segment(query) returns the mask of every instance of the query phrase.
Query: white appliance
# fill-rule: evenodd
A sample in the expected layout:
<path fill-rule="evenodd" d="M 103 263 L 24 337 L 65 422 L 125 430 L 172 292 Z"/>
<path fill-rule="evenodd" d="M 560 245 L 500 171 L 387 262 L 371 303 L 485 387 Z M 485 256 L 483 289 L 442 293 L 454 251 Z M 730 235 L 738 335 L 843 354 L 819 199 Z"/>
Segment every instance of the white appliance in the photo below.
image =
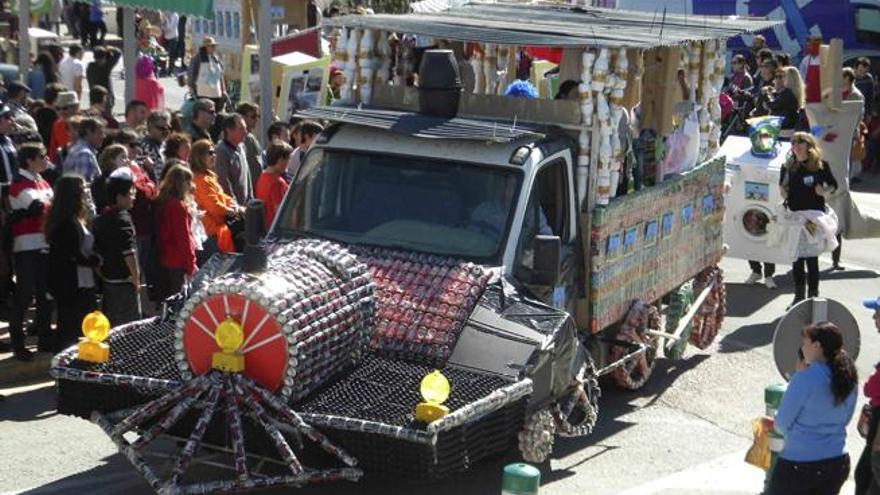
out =
<path fill-rule="evenodd" d="M 725 140 L 720 152 L 727 157 L 725 204 L 726 208 L 723 229 L 724 241 L 728 248 L 726 256 L 750 260 L 786 264 L 793 263 L 799 237 L 800 224 L 791 224 L 785 217 L 779 185 L 780 169 L 790 150 L 790 142 L 779 142 L 776 156 L 771 158 L 754 156 L 751 151 L 752 143 L 747 137 L 730 136 Z M 790 229 L 794 229 L 794 235 L 779 235 Z"/>

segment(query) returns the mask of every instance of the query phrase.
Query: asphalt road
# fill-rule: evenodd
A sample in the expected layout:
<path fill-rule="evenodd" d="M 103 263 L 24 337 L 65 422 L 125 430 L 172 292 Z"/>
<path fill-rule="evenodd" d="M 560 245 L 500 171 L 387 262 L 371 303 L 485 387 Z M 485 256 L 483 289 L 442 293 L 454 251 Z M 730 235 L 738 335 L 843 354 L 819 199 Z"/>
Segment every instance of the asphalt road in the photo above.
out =
<path fill-rule="evenodd" d="M 791 298 L 789 274 L 779 275 L 780 290 L 738 284 L 749 274 L 745 261 L 728 259 L 723 262 L 728 285 L 728 316 L 716 343 L 706 351 L 689 350 L 682 361 L 661 361 L 644 390 L 626 393 L 604 383 L 598 425 L 591 437 L 558 440 L 551 460 L 542 467 L 544 495 L 582 493 L 609 494 L 688 494 L 730 493 L 759 493 L 763 473 L 741 462 L 750 441 L 750 420 L 763 412 L 763 387 L 781 380 L 772 361 L 770 343 L 775 325 Z M 0 472 L 0 490 L 36 494 L 60 493 L 145 494 L 151 491 L 97 427 L 85 421 L 56 414 L 53 384 L 42 383 L 0 391 L 9 397 L 0 404 L 0 458 L 5 466 Z M 861 298 L 879 294 L 876 269 L 880 264 L 875 240 L 847 241 L 843 259 L 850 268 L 842 272 L 823 272 L 822 295 L 842 302 L 854 314 L 862 330 L 862 348 L 857 363 L 861 378 L 866 378 L 880 355 L 880 338 L 873 329 L 870 312 L 860 306 Z M 506 457 L 475 465 L 470 471 L 433 485 L 408 486 L 397 483 L 366 482 L 307 488 L 299 492 L 309 494 L 479 494 L 500 493 L 500 467 L 517 457 L 512 451 Z M 850 452 L 855 458 L 863 447 L 852 426 L 848 442 Z M 863 205 L 880 210 L 880 200 L 876 194 L 858 196 Z"/>
<path fill-rule="evenodd" d="M 750 419 L 763 413 L 763 387 L 781 381 L 772 360 L 771 341 L 774 328 L 791 298 L 791 276 L 780 266 L 779 291 L 739 284 L 749 274 L 745 261 L 727 258 L 722 264 L 728 284 L 728 315 L 716 343 L 706 351 L 689 350 L 682 361 L 660 361 L 647 385 L 638 392 L 623 392 L 604 382 L 599 421 L 593 434 L 585 438 L 557 440 L 552 459 L 542 466 L 542 494 L 678 494 L 759 493 L 764 473 L 743 463 L 743 456 L 751 441 Z M 0 492 L 38 494 L 75 493 L 140 495 L 152 492 L 97 427 L 85 421 L 56 414 L 53 383 L 45 382 L 0 391 L 8 398 L 0 404 Z M 849 268 L 842 272 L 823 272 L 821 295 L 840 301 L 855 315 L 862 331 L 862 348 L 857 364 L 861 380 L 867 377 L 880 355 L 880 339 L 874 331 L 870 312 L 861 307 L 860 299 L 880 294 L 877 277 L 880 260 L 876 239 L 845 242 L 844 262 Z M 467 472 L 428 486 L 370 481 L 357 484 L 342 483 L 299 490 L 305 494 L 434 494 L 483 495 L 500 493 L 500 467 L 517 458 L 514 451 L 501 458 L 478 464 Z M 862 207 L 880 212 L 880 178 L 874 175 L 855 197 Z M 169 80 L 165 88 L 169 108 L 180 104 L 184 92 Z M 848 440 L 849 450 L 855 461 L 864 443 L 856 434 L 852 423 Z M 122 94 L 122 80 L 115 80 L 117 94 Z"/>

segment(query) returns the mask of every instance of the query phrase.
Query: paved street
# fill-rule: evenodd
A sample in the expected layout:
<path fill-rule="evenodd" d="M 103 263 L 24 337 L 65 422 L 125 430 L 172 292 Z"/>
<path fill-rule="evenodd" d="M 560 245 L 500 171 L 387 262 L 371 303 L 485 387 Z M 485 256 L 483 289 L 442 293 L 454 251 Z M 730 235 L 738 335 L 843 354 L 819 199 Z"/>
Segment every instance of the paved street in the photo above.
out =
<path fill-rule="evenodd" d="M 753 494 L 762 491 L 763 472 L 741 461 L 751 441 L 750 419 L 764 412 L 763 391 L 765 385 L 781 381 L 771 357 L 771 339 L 776 323 L 791 299 L 792 278 L 780 266 L 779 291 L 739 284 L 749 273 L 744 260 L 727 259 L 722 264 L 728 284 L 728 315 L 716 343 L 705 352 L 690 348 L 681 362 L 661 360 L 644 390 L 625 393 L 604 382 L 597 428 L 590 437 L 558 440 L 551 461 L 542 466 L 542 495 L 578 494 Z M 0 403 L 0 493 L 42 494 L 72 493 L 141 495 L 153 492 L 98 428 L 84 420 L 56 415 L 53 382 L 47 380 L 0 390 L 8 398 Z M 843 260 L 848 269 L 842 272 L 823 272 L 822 295 L 843 302 L 854 314 L 862 330 L 862 348 L 857 363 L 862 383 L 880 357 L 880 338 L 873 329 L 870 312 L 860 305 L 861 298 L 880 295 L 878 241 L 874 240 L 845 241 Z M 367 480 L 358 484 L 334 484 L 299 490 L 304 494 L 365 494 L 484 495 L 500 493 L 500 468 L 518 456 L 513 450 L 506 457 L 477 464 L 468 472 L 429 486 Z M 855 195 L 862 208 L 880 212 L 880 176 L 871 176 Z M 167 107 L 179 108 L 185 92 L 171 78 L 165 80 Z M 863 446 L 852 422 L 847 441 L 854 464 Z M 115 94 L 123 95 L 124 81 L 114 76 Z M 114 112 L 123 113 L 121 97 Z M 851 482 L 842 493 L 852 493 Z M 821 267 L 830 267 L 827 257 Z"/>
<path fill-rule="evenodd" d="M 558 440 L 551 462 L 542 466 L 544 495 L 583 493 L 608 494 L 743 494 L 760 492 L 764 473 L 741 462 L 750 441 L 750 420 L 763 412 L 763 386 L 780 380 L 772 361 L 770 344 L 775 322 L 791 299 L 791 276 L 779 276 L 780 291 L 739 284 L 749 273 L 745 261 L 728 259 L 723 262 L 728 282 L 728 316 L 715 345 L 705 352 L 689 350 L 684 360 L 676 362 L 661 361 L 644 391 L 622 392 L 605 383 L 598 426 L 592 437 Z M 84 420 L 54 414 L 54 392 L 50 381 L 0 392 L 9 397 L 0 404 L 0 458 L 4 459 L 4 469 L 0 470 L 0 485 L 4 490 L 31 494 L 82 493 L 139 495 L 152 492 L 98 429 Z M 861 307 L 860 299 L 880 293 L 875 268 L 880 265 L 876 239 L 845 242 L 844 261 L 850 268 L 843 272 L 823 272 L 822 294 L 845 304 L 854 313 L 862 329 L 862 351 L 857 362 L 861 380 L 866 378 L 880 353 L 880 339 L 873 330 L 870 313 Z M 516 455 L 512 451 L 507 458 L 481 463 L 468 472 L 431 486 L 412 486 L 366 481 L 357 485 L 341 484 L 300 490 L 305 494 L 377 494 L 408 493 L 477 495 L 500 493 L 500 467 Z M 857 458 L 863 444 L 852 424 L 848 442 L 850 454 Z M 880 194 L 858 194 L 863 207 L 880 210 Z M 865 188 L 880 191 L 876 175 Z M 851 493 L 851 482 L 844 493 Z"/>

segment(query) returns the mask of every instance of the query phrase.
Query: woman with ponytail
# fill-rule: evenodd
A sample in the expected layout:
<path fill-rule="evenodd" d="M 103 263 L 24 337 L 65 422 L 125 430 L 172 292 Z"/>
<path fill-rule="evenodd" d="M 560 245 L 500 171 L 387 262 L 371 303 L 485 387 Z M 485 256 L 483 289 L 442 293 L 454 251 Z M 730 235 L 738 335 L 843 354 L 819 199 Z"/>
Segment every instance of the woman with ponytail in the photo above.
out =
<path fill-rule="evenodd" d="M 784 438 L 784 445 L 773 473 L 769 493 L 773 495 L 806 494 L 836 495 L 847 478 L 850 468 L 850 459 L 845 450 L 846 426 L 853 416 L 857 393 L 857 374 L 853 360 L 843 348 L 843 337 L 837 326 L 828 321 L 806 327 L 802 332 L 801 359 L 798 364 L 798 370 L 792 377 L 775 418 L 775 428 Z"/>

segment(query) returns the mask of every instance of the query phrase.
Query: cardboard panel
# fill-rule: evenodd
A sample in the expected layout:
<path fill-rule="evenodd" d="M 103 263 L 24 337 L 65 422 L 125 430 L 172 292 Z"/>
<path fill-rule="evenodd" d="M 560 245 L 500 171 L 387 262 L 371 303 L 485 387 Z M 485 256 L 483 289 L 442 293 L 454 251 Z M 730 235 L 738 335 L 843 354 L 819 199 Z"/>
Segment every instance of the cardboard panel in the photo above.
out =
<path fill-rule="evenodd" d="M 500 95 L 481 95 L 464 93 L 462 96 L 458 116 L 482 119 L 498 119 L 510 122 L 534 123 L 572 127 L 580 125 L 580 108 L 577 102 L 565 100 L 535 100 L 523 98 L 513 98 Z M 404 111 L 418 111 L 418 92 L 414 87 L 375 86 L 373 93 L 373 106 L 386 107 Z"/>
<path fill-rule="evenodd" d="M 643 57 L 645 53 L 643 50 L 629 49 L 627 52 L 628 64 L 629 68 L 627 78 L 627 82 L 621 106 L 631 111 L 640 101 L 642 89 L 642 82 L 644 66 L 644 62 Z"/>
<path fill-rule="evenodd" d="M 843 43 L 841 39 L 836 38 L 831 40 L 828 45 L 822 45 L 820 51 L 821 64 L 820 69 L 820 82 L 822 90 L 822 100 L 830 109 L 837 110 L 841 108 L 843 82 L 842 77 L 842 67 Z"/>
<path fill-rule="evenodd" d="M 669 135 L 673 128 L 673 109 L 681 98 L 680 88 L 678 84 L 676 75 L 679 67 L 680 51 L 679 47 L 661 47 L 645 51 L 644 60 L 644 72 L 641 99 L 641 129 L 653 129 L 661 136 Z"/>

